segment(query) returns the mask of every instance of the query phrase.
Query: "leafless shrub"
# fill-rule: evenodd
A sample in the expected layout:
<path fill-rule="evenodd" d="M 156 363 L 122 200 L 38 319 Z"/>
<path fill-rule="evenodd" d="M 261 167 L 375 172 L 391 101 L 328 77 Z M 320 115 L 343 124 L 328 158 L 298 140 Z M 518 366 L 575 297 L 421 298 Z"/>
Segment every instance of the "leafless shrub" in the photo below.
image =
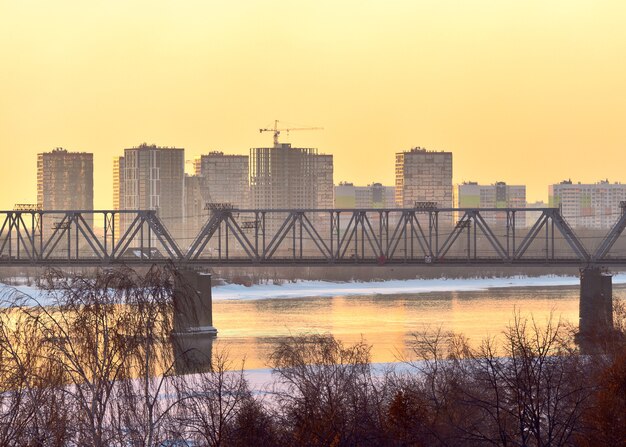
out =
<path fill-rule="evenodd" d="M 229 357 L 228 351 L 219 347 L 213 351 L 210 371 L 202 371 L 192 375 L 178 383 L 179 393 L 185 404 L 180 409 L 175 416 L 180 426 L 184 426 L 187 437 L 199 445 L 204 445 L 216 447 L 231 444 L 238 436 L 235 421 L 243 406 L 248 404 L 252 398 L 249 391 L 247 382 L 244 376 L 243 363 L 239 370 L 233 370 L 233 364 Z"/>
<path fill-rule="evenodd" d="M 289 337 L 277 345 L 270 360 L 280 388 L 276 397 L 280 411 L 280 425 L 287 427 L 289 443 L 295 445 L 380 445 L 382 430 L 382 393 L 373 380 L 370 367 L 370 347 L 362 341 L 346 348 L 331 335 L 314 334 Z"/>
<path fill-rule="evenodd" d="M 541 326 L 532 319 L 523 318 L 516 312 L 514 320 L 505 332 L 501 345 L 492 339 L 485 340 L 478 349 L 470 349 L 466 343 L 452 343 L 442 346 L 440 336 L 431 337 L 426 353 L 418 364 L 419 372 L 411 389 L 418 395 L 416 408 L 420 409 L 430 431 L 442 444 L 459 443 L 482 445 L 489 444 L 507 446 L 549 445 L 554 446 L 570 445 L 575 435 L 582 430 L 581 419 L 592 391 L 588 381 L 588 360 L 572 351 L 568 345 L 564 325 L 551 319 Z M 415 352 L 421 354 L 424 348 L 418 347 Z M 421 341 L 428 337 L 418 336 Z"/>

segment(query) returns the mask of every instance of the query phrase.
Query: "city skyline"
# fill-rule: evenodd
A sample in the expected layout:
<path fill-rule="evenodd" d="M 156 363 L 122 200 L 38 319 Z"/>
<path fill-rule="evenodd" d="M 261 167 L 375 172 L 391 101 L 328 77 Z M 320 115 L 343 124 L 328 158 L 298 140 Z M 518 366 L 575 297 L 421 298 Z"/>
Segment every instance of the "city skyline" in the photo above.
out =
<path fill-rule="evenodd" d="M 626 131 L 620 120 L 626 113 L 626 65 L 621 58 L 626 40 L 622 26 L 626 5 L 618 1 L 493 2 L 400 2 L 390 5 L 379 2 L 317 2 L 308 6 L 285 2 L 249 2 L 219 5 L 203 2 L 110 2 L 95 4 L 65 0 L 60 2 L 3 2 L 0 7 L 3 71 L 0 75 L 0 150 L 4 159 L 0 209 L 33 199 L 37 187 L 30 175 L 36 154 L 58 146 L 94 153 L 95 208 L 111 207 L 109 187 L 113 158 L 123 147 L 145 141 L 188 148 L 188 159 L 215 149 L 234 154 L 270 144 L 271 136 L 257 132 L 279 118 L 287 125 L 322 126 L 324 131 L 300 132 L 281 141 L 335 155 L 335 179 L 365 184 L 374 179 L 388 185 L 393 183 L 393 154 L 417 145 L 455 153 L 454 183 L 470 180 L 484 183 L 499 179 L 511 184 L 526 183 L 529 202 L 545 198 L 547 185 L 569 177 L 588 183 L 604 178 L 625 181 L 619 169 L 625 160 Z M 22 184 L 18 191 L 7 192 L 7 186 L 19 180 Z"/>
<path fill-rule="evenodd" d="M 201 171 L 201 159 L 203 163 L 211 157 L 220 157 L 225 159 L 248 159 L 249 155 L 238 153 L 226 153 L 222 151 L 211 151 L 198 155 L 193 159 L 189 159 L 185 153 L 186 148 L 179 148 L 183 155 L 183 171 L 186 177 L 193 177 L 198 176 L 207 177 Z M 568 183 L 574 185 L 585 185 L 589 186 L 605 184 L 614 185 L 624 185 L 621 181 L 613 179 L 602 178 L 589 182 L 584 182 L 570 177 L 549 183 L 545 185 L 546 193 L 538 199 L 533 200 L 527 199 L 524 203 L 537 203 L 542 202 L 547 204 L 551 199 L 551 188 L 556 185 Z M 106 191 L 112 195 L 112 206 L 108 207 L 91 207 L 94 209 L 119 209 L 120 205 L 116 199 L 119 192 L 119 184 L 116 177 L 119 167 L 119 158 L 123 159 L 123 155 L 117 155 L 114 158 L 113 171 L 113 180 L 110 182 Z M 510 185 L 505 179 L 501 179 L 493 176 L 492 179 L 485 182 L 479 182 L 472 180 L 464 180 L 460 182 L 452 181 L 451 185 L 454 191 L 454 196 L 456 196 L 461 187 L 475 185 L 494 187 L 499 184 Z M 348 185 L 361 188 L 379 184 L 387 188 L 394 188 L 394 184 L 384 185 L 376 180 L 382 176 L 379 175 L 361 184 L 345 179 L 341 179 L 333 178 L 333 184 L 335 189 L 344 185 Z M 395 154 L 396 160 L 396 170 L 397 168 L 397 156 L 400 154 L 447 154 L 451 152 L 431 150 L 417 146 L 397 153 Z M 89 155 L 93 160 L 93 154 L 88 152 L 70 151 L 60 146 L 43 153 L 50 154 L 60 151 L 72 154 L 82 154 Z M 169 149 L 167 146 L 159 146 L 153 143 L 149 144 L 145 142 L 132 147 L 135 149 L 144 147 L 161 148 Z M 216 178 L 218 190 L 225 187 L 221 184 L 227 179 L 223 176 L 228 173 L 225 171 L 219 173 L 220 179 Z M 13 204 L 37 204 L 41 205 L 39 194 L 32 200 L 17 202 Z M 252 208 L 252 203 L 242 206 L 235 206 L 241 208 Z M 250 188 L 252 178 L 248 177 L 248 182 L 247 187 Z M 449 207 L 457 205 L 446 204 L 439 207 Z M 521 187 L 527 190 L 527 186 L 523 181 Z M 98 164 L 93 162 L 94 171 Z M 223 192 L 217 192 L 218 196 L 223 195 Z M 37 174 L 34 181 L 38 181 Z M 392 207 L 398 206 L 396 202 Z M 257 149 L 251 148 L 250 152 Z M 95 187 L 92 194 L 96 193 Z M 40 152 L 38 159 L 42 156 Z M 123 149 L 122 154 L 123 152 L 129 149 Z M 329 154 L 332 161 L 332 154 Z M 334 166 L 334 159 L 331 164 Z M 427 185 L 422 185 L 425 189 Z M 333 206 L 324 206 L 327 208 Z M 397 181 L 397 177 L 393 180 Z M 410 203 L 414 202 L 410 199 Z M 454 166 L 457 169 L 456 163 Z"/>

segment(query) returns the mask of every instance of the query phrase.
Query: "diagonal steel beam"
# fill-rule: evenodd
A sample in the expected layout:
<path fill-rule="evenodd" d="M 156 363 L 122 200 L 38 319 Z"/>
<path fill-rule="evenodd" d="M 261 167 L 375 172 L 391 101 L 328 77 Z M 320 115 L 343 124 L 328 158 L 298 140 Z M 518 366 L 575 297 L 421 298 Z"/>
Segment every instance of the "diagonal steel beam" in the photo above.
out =
<path fill-rule="evenodd" d="M 362 220 L 361 224 L 365 229 L 364 233 L 368 239 L 368 240 L 373 251 L 377 257 L 383 255 L 383 250 L 381 241 L 378 239 L 369 219 L 366 212 L 363 212 Z"/>
<path fill-rule="evenodd" d="M 328 260 L 332 260 L 332 251 L 328 246 L 305 214 L 301 216 L 302 220 L 304 229 L 311 238 L 311 239 L 317 247 L 321 254 Z"/>
<path fill-rule="evenodd" d="M 411 228 L 412 234 L 418 242 L 425 256 L 432 256 L 432 249 L 420 223 L 419 220 L 415 214 L 411 214 Z"/>
<path fill-rule="evenodd" d="M 46 242 L 42 250 L 41 257 L 43 259 L 49 259 L 51 255 L 54 251 L 56 247 L 63 237 L 68 230 L 70 223 L 69 219 L 69 215 L 67 212 L 59 223 L 58 221 L 56 228 L 54 228 L 52 234 L 48 237 Z"/>
<path fill-rule="evenodd" d="M 251 261 L 256 262 L 258 261 L 259 257 L 254 247 L 230 213 L 225 220 L 226 225 L 231 229 L 231 233 L 237 240 L 248 256 Z"/>
<path fill-rule="evenodd" d="M 473 218 L 479 228 L 488 241 L 492 246 L 500 257 L 504 260 L 508 259 L 508 255 L 506 251 L 498 239 L 480 213 L 480 211 L 476 211 L 473 215 Z"/>
<path fill-rule="evenodd" d="M 200 233 L 196 238 L 188 250 L 184 258 L 187 260 L 198 259 L 200 255 L 223 221 L 224 216 L 221 211 L 215 211 L 203 227 Z"/>
<path fill-rule="evenodd" d="M 439 260 L 443 259 L 454 243 L 463 232 L 466 227 L 470 225 L 472 220 L 469 213 L 466 211 L 461 219 L 457 223 L 442 245 L 441 248 L 437 254 L 437 259 Z"/>
<path fill-rule="evenodd" d="M 74 217 L 77 229 L 80 231 L 84 238 L 98 258 L 102 260 L 107 256 L 103 245 L 102 245 L 90 226 L 87 223 L 81 213 L 79 213 Z"/>
<path fill-rule="evenodd" d="M 595 260 L 600 260 L 604 259 L 613 246 L 617 241 L 623 232 L 626 227 L 626 213 L 623 213 L 620 218 L 616 223 L 611 229 L 607 235 L 603 240 L 594 253 L 592 259 Z"/>
<path fill-rule="evenodd" d="M 590 257 L 585 248 L 576 236 L 569 225 L 565 220 L 557 209 L 548 211 L 553 223 L 560 232 L 580 260 L 586 262 L 590 260 Z"/>
<path fill-rule="evenodd" d="M 407 230 L 408 221 L 407 220 L 407 213 L 403 212 L 395 227 L 390 240 L 388 240 L 386 258 L 389 259 L 393 259 L 396 250 L 400 242 Z"/>
<path fill-rule="evenodd" d="M 157 238 L 172 259 L 177 261 L 183 259 L 183 254 L 165 226 L 158 217 L 155 211 L 147 211 L 145 214 L 145 221 Z"/>
<path fill-rule="evenodd" d="M 295 223 L 297 219 L 295 212 L 292 212 L 286 217 L 277 233 L 274 236 L 268 245 L 263 255 L 263 259 L 267 260 L 271 258 L 275 253 L 280 246 L 285 240 L 285 238 L 289 232 L 295 227 Z"/>
<path fill-rule="evenodd" d="M 138 233 L 140 229 L 143 224 L 143 219 L 141 215 L 137 214 L 118 242 L 115 248 L 112 252 L 110 256 L 111 259 L 119 259 L 122 257 L 137 233 Z"/>

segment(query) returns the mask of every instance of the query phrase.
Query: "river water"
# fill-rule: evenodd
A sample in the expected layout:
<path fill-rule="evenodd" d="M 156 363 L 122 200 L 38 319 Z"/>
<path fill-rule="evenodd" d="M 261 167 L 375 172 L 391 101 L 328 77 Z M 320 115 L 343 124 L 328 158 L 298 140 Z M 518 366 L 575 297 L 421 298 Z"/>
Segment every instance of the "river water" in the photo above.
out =
<path fill-rule="evenodd" d="M 408 293 L 363 295 L 309 296 L 283 298 L 215 299 L 213 305 L 213 323 L 218 330 L 217 345 L 228 350 L 230 359 L 238 363 L 245 357 L 245 369 L 267 368 L 269 353 L 281 337 L 308 332 L 329 333 L 345 343 L 354 343 L 362 339 L 372 346 L 372 362 L 394 362 L 404 355 L 410 356 L 409 346 L 415 331 L 440 328 L 464 334 L 475 347 L 485 337 L 499 336 L 512 320 L 516 311 L 533 318 L 542 326 L 553 315 L 554 319 L 560 319 L 578 326 L 579 287 L 571 286 L 495 288 L 475 291 L 444 291 L 412 294 Z M 626 296 L 626 284 L 614 285 L 614 297 Z"/>

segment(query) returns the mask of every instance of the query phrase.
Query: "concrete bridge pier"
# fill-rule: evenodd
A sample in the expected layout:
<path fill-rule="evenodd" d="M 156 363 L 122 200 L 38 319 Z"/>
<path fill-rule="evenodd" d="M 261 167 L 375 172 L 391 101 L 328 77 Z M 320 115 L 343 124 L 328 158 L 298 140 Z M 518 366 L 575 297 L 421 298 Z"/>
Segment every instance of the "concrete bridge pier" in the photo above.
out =
<path fill-rule="evenodd" d="M 172 340 L 174 344 L 174 352 L 177 357 L 176 364 L 177 372 L 184 373 L 210 369 L 212 353 L 212 344 L 217 334 L 217 330 L 212 323 L 211 275 L 190 270 L 179 270 L 180 276 L 176 279 L 173 292 L 174 316 L 174 330 L 172 334 Z"/>
<path fill-rule="evenodd" d="M 577 341 L 581 346 L 581 348 L 587 348 L 600 342 L 601 343 L 605 337 L 609 335 L 613 328 L 613 324 L 612 275 L 605 270 L 597 266 L 588 266 L 580 269 L 580 290 L 579 313 L 579 331 L 577 335 Z"/>

